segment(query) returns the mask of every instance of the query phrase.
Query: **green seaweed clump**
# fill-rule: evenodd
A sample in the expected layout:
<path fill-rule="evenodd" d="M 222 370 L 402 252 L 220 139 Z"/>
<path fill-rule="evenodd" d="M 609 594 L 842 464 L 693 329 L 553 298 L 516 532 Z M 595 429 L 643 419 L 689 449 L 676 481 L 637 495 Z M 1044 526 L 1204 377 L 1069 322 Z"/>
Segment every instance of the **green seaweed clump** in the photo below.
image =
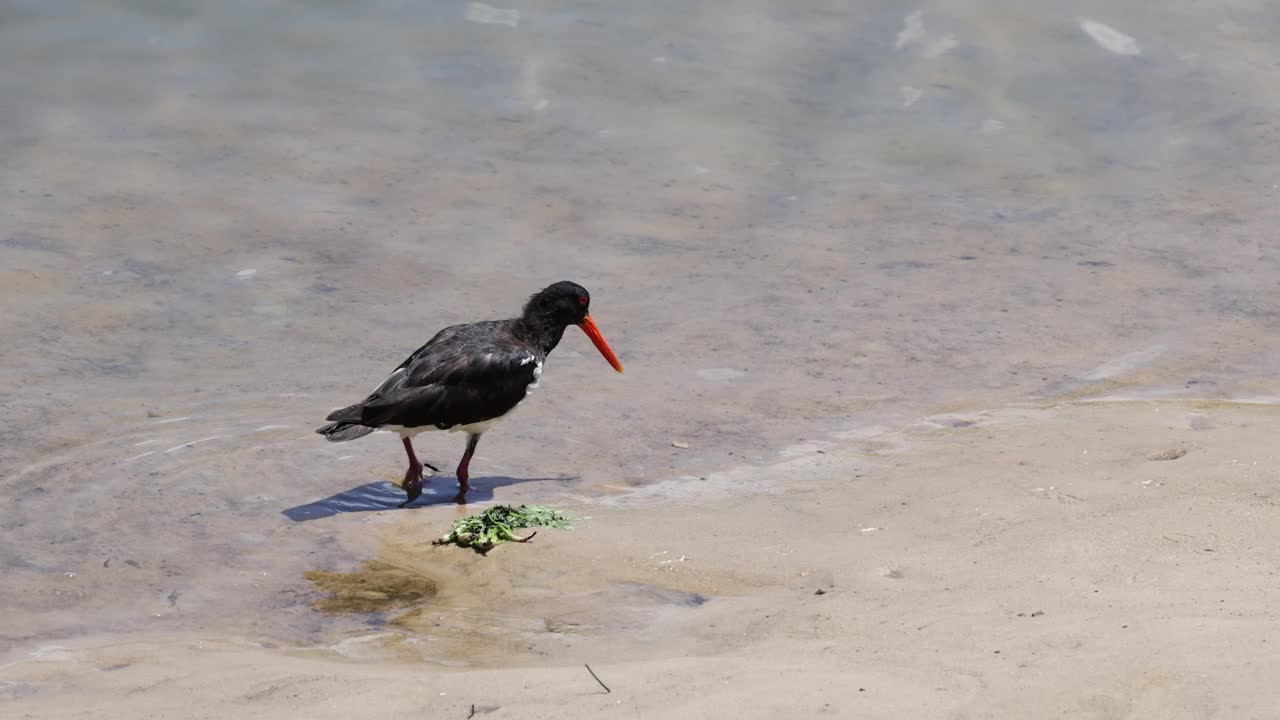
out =
<path fill-rule="evenodd" d="M 436 540 L 433 544 L 456 544 L 462 547 L 469 547 L 483 554 L 505 541 L 526 542 L 536 536 L 536 531 L 525 537 L 518 536 L 514 531 L 530 527 L 572 529 L 569 517 L 553 508 L 537 505 L 522 505 L 518 506 L 499 505 L 488 508 L 482 513 L 455 520 L 449 533 Z"/>

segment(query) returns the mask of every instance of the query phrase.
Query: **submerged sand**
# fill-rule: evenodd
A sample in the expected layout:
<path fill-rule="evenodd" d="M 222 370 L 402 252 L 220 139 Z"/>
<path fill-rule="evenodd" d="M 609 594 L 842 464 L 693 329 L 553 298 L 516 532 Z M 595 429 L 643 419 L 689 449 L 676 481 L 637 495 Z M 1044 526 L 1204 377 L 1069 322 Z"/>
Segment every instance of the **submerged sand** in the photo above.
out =
<path fill-rule="evenodd" d="M 314 578 L 322 591 L 309 596 L 320 612 L 373 609 L 342 606 L 343 578 L 393 602 L 381 608 L 386 623 L 323 648 L 275 646 L 248 639 L 182 634 L 87 637 L 13 653 L 0 671 L 8 717 L 117 718 L 160 717 L 469 717 L 589 718 L 618 713 L 631 717 L 1028 717 L 1119 718 L 1274 718 L 1280 621 L 1271 610 L 1280 558 L 1280 498 L 1275 487 L 1277 406 L 1187 401 L 1115 401 L 938 416 L 876 437 L 825 441 L 792 449 L 792 457 L 762 468 L 671 482 L 662 503 L 640 490 L 599 505 L 573 531 L 545 531 L 527 545 L 503 545 L 486 556 L 429 543 L 456 511 L 442 505 L 402 514 L 378 529 L 377 561 Z M 582 665 L 586 662 L 612 691 L 607 694 Z M 336 526 L 359 522 L 342 514 L 329 520 Z"/>

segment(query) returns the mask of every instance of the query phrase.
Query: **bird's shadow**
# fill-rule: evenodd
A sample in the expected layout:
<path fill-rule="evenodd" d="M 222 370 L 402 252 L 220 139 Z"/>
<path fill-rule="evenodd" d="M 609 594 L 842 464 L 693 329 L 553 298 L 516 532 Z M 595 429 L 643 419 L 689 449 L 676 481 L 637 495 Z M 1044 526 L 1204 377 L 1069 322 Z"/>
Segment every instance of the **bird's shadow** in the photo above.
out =
<path fill-rule="evenodd" d="M 344 513 L 397 510 L 408 510 L 425 506 L 456 503 L 457 485 L 453 478 L 440 477 L 430 479 L 424 484 L 421 496 L 412 504 L 403 508 L 398 507 L 406 498 L 405 491 L 391 482 L 383 481 L 367 483 L 319 500 L 282 510 L 282 514 L 295 522 L 304 522 L 321 519 Z M 466 499 L 467 504 L 493 501 L 495 489 L 518 484 L 534 482 L 552 482 L 567 484 L 577 481 L 578 477 L 532 478 L 515 478 L 503 476 L 473 478 Z"/>

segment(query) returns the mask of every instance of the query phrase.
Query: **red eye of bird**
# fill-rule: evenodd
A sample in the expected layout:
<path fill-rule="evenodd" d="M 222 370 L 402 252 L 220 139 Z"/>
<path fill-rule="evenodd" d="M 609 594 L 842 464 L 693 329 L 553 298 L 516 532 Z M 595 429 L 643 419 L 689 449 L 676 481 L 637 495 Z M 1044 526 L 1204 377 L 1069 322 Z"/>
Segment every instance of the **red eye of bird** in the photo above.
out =
<path fill-rule="evenodd" d="M 579 296 L 578 300 L 581 305 L 587 305 L 588 301 L 588 299 L 584 296 Z"/>

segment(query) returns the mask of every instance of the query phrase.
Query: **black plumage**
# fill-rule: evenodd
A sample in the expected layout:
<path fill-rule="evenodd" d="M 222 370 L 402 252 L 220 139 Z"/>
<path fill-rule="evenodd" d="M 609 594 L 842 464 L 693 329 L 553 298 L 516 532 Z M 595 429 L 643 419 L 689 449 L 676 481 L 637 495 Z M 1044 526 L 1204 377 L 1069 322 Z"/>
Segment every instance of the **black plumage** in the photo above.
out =
<path fill-rule="evenodd" d="M 410 438 L 423 430 L 467 431 L 468 447 L 458 467 L 459 493 L 456 499 L 463 502 L 468 488 L 468 465 L 480 435 L 517 406 L 537 383 L 547 355 L 558 345 L 568 324 L 581 326 L 608 361 L 621 373 L 621 366 L 589 315 L 590 296 L 585 289 L 573 282 L 557 282 L 531 297 L 519 318 L 457 325 L 445 328 L 411 354 L 365 400 L 329 414 L 330 423 L 316 430 L 332 442 L 354 440 L 382 428 L 400 433 L 410 462 L 403 484 L 409 496 L 406 505 L 420 495 L 422 465 L 414 454 Z"/>
<path fill-rule="evenodd" d="M 453 326 L 443 330 L 411 355 L 376 389 L 362 402 L 332 413 L 327 417 L 337 425 L 358 425 L 370 430 L 389 425 L 413 428 L 428 425 L 441 430 L 485 421 L 505 415 L 524 398 L 545 356 L 515 341 L 511 320 Z M 322 429 L 322 434 L 330 435 L 330 431 Z"/>

